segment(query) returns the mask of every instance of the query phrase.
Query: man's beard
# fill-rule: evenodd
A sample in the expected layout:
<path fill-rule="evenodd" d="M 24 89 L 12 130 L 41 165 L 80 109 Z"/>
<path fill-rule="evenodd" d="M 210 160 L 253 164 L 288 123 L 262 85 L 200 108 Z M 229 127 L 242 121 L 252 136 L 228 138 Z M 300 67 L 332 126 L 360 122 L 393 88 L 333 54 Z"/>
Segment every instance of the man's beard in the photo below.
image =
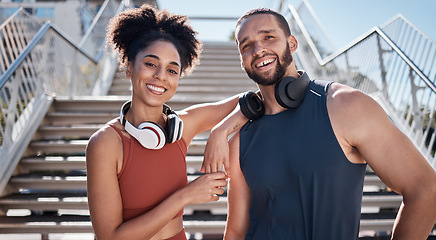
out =
<path fill-rule="evenodd" d="M 258 84 L 261 85 L 267 86 L 276 84 L 279 80 L 283 78 L 289 65 L 291 64 L 292 60 L 292 56 L 290 52 L 289 43 L 287 43 L 286 46 L 285 52 L 283 53 L 283 57 L 282 61 L 280 61 L 280 57 L 275 54 L 277 61 L 277 65 L 275 71 L 271 77 L 263 77 L 256 73 L 255 71 L 249 70 L 245 67 L 244 69 L 249 77 Z"/>

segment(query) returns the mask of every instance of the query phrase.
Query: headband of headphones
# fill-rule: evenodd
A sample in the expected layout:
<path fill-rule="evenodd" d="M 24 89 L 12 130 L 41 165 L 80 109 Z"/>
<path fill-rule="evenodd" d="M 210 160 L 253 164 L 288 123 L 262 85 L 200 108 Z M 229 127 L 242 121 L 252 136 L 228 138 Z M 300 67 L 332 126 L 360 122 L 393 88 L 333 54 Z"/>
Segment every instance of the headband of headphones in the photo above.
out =
<path fill-rule="evenodd" d="M 177 140 L 181 139 L 183 130 L 183 122 L 179 117 L 168 105 L 164 104 L 163 107 L 163 112 L 167 117 L 167 122 L 165 130 L 158 124 L 149 121 L 141 123 L 137 128 L 130 123 L 124 116 L 127 113 L 131 106 L 131 101 L 127 101 L 121 108 L 120 113 L 120 123 L 124 125 L 127 132 L 140 142 L 143 147 L 150 149 L 159 149 L 163 147 L 166 143 L 172 143 Z"/>

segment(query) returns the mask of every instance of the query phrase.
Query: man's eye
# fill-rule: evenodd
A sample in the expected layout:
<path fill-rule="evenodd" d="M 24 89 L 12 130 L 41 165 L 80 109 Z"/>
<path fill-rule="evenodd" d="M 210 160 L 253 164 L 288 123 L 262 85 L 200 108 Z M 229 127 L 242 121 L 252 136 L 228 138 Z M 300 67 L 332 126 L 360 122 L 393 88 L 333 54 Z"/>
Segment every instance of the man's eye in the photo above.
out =
<path fill-rule="evenodd" d="M 250 44 L 246 44 L 242 46 L 242 50 L 248 49 L 250 46 Z"/>
<path fill-rule="evenodd" d="M 151 67 L 155 67 L 156 65 L 155 64 L 150 62 L 146 62 L 145 65 Z"/>

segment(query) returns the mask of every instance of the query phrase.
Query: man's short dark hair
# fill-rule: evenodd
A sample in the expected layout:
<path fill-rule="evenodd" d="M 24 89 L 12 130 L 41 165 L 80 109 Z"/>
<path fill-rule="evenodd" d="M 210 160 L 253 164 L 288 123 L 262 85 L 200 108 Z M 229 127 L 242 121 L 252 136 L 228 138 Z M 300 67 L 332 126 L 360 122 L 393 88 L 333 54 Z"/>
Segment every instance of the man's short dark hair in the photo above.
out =
<path fill-rule="evenodd" d="M 240 25 L 242 21 L 250 16 L 252 16 L 258 14 L 270 14 L 274 16 L 276 18 L 279 25 L 281 29 L 282 29 L 286 36 L 290 36 L 291 32 L 287 21 L 283 15 L 276 11 L 268 8 L 256 8 L 248 11 L 241 16 L 238 20 L 236 24 L 236 29 Z"/>

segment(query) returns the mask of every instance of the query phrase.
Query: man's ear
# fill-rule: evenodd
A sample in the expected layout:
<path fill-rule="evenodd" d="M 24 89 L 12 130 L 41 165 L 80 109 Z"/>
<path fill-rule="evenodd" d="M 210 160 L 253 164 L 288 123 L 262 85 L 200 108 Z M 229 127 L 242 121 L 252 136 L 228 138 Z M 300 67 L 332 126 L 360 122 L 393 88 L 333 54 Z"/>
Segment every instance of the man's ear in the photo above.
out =
<path fill-rule="evenodd" d="M 291 36 L 289 36 L 287 40 L 289 44 L 289 47 L 292 55 L 295 51 L 296 51 L 298 47 L 298 43 L 296 39 L 292 34 Z"/>
<path fill-rule="evenodd" d="M 133 77 L 132 76 L 132 72 L 133 64 L 131 62 L 127 62 L 126 71 L 126 76 L 129 78 Z"/>
<path fill-rule="evenodd" d="M 243 69 L 245 72 L 245 66 L 243 62 L 242 57 L 240 54 L 239 56 L 241 64 L 242 71 Z"/>

